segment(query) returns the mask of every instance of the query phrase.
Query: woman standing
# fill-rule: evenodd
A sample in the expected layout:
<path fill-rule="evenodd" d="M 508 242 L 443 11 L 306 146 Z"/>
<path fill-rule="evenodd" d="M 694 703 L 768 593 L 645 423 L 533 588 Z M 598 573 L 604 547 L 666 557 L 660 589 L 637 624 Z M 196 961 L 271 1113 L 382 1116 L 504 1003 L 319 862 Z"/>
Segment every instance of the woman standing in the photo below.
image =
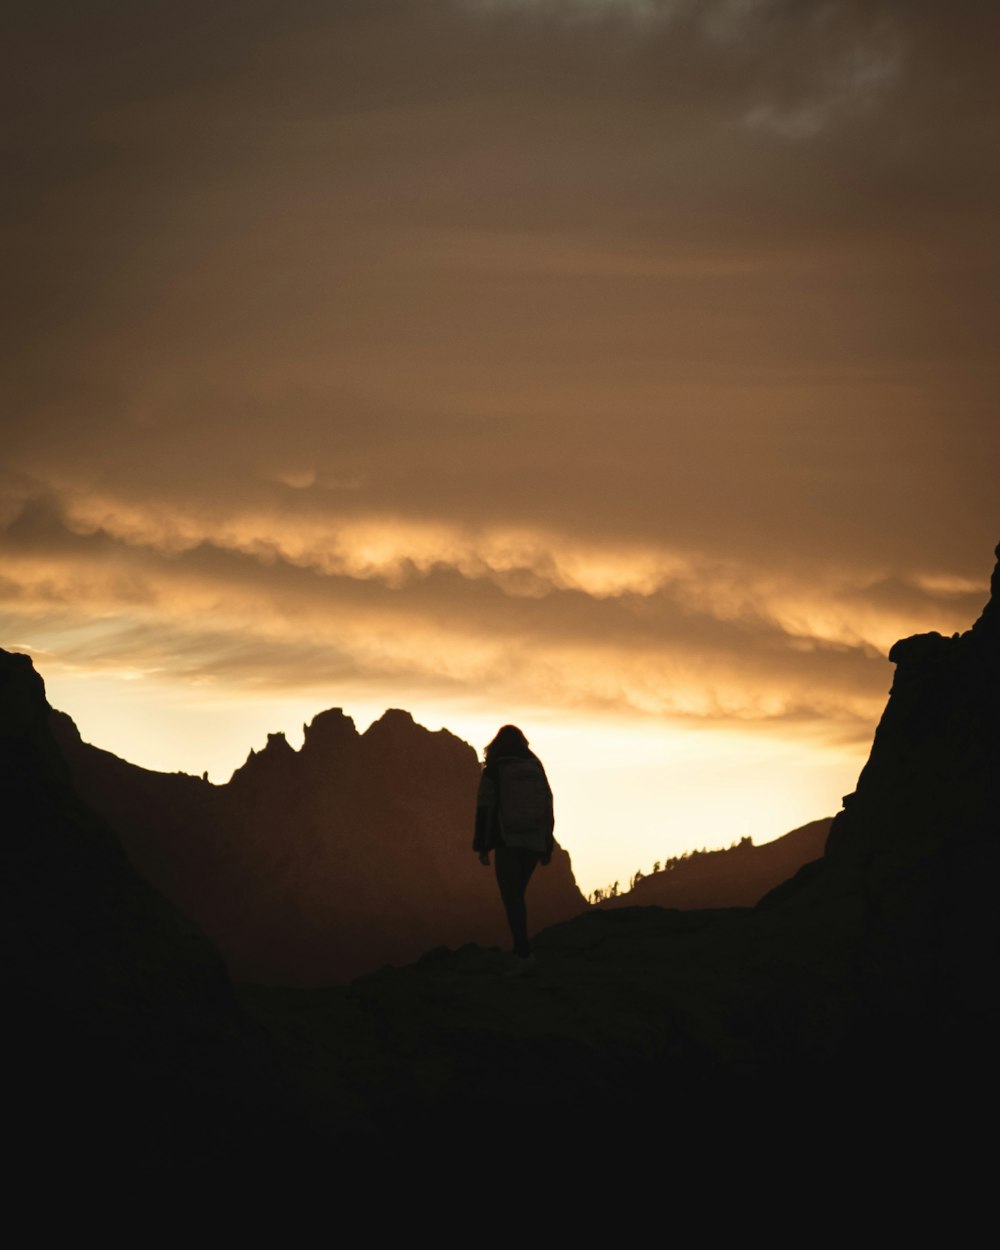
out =
<path fill-rule="evenodd" d="M 536 864 L 548 865 L 552 856 L 554 822 L 552 793 L 542 764 L 530 749 L 524 734 L 516 726 L 504 725 L 486 748 L 477 799 L 476 823 L 473 848 L 482 863 L 488 866 L 490 849 L 495 852 L 495 872 L 512 935 L 517 962 L 510 976 L 532 975 L 537 967 L 528 937 L 525 891 Z"/>

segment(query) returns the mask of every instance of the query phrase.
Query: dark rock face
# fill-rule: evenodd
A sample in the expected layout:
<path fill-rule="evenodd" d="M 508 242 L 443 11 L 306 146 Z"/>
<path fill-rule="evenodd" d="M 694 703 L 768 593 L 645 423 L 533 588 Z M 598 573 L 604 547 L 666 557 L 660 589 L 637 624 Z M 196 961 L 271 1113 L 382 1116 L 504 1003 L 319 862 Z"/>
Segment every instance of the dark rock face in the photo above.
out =
<path fill-rule="evenodd" d="M 832 859 L 869 861 L 876 856 L 902 852 L 913 857 L 921 848 L 942 850 L 955 843 L 955 850 L 998 834 L 998 761 L 1000 757 L 1000 609 L 992 598 L 978 621 L 967 633 L 946 638 L 937 633 L 913 636 L 896 643 L 888 656 L 898 667 L 887 707 L 878 727 L 870 758 L 831 835 L 829 853 Z M 998 578 L 995 571 L 992 584 L 996 595 Z"/>
<path fill-rule="evenodd" d="M 304 985 L 340 981 L 389 963 L 407 963 L 428 948 L 467 942 L 510 945 L 493 871 L 484 868 L 470 850 L 479 766 L 472 748 L 446 731 L 432 733 L 415 724 L 409 713 L 391 709 L 362 735 L 340 709 L 330 709 L 306 725 L 303 748 L 296 753 L 281 734 L 270 734 L 265 749 L 251 754 L 226 786 L 214 786 L 190 776 L 153 773 L 83 743 L 68 717 L 55 713 L 52 724 L 80 794 L 116 831 L 137 869 L 200 924 L 222 951 L 234 975 L 243 980 Z M 537 871 L 528 890 L 529 920 L 533 931 L 585 910 L 566 852 L 558 848 L 549 867 Z"/>
<path fill-rule="evenodd" d="M 18 974 L 44 994 L 46 987 L 59 986 L 55 996 L 63 1004 L 70 997 L 83 1008 L 115 995 L 115 987 L 130 982 L 138 999 L 169 1014 L 180 1003 L 217 1001 L 229 984 L 217 954 L 195 927 L 136 875 L 108 826 L 78 803 L 67 768 L 50 735 L 43 683 L 27 657 L 0 652 L 0 780 L 4 794 L 5 919 L 24 956 Z"/>
<path fill-rule="evenodd" d="M 261 1132 L 274 1125 L 267 1096 L 250 1112 L 261 1071 L 250 1029 L 239 1009 L 221 959 L 203 935 L 135 872 L 107 824 L 78 801 L 65 763 L 49 731 L 50 712 L 42 682 L 27 657 L 0 651 L 0 780 L 3 870 L 0 876 L 4 928 L 5 1114 L 8 1136 L 24 1174 L 52 1182 L 68 1176 L 84 1177 L 103 1164 L 122 1174 L 155 1176 L 164 1167 L 198 1171 L 259 1146 Z"/>
<path fill-rule="evenodd" d="M 854 892 L 865 899 L 866 933 L 858 952 L 859 984 L 873 1012 L 911 1013 L 916 1019 L 933 1012 L 937 1027 L 990 1014 L 983 988 L 993 979 L 998 935 L 995 897 L 1000 853 L 1000 564 L 992 576 L 992 598 L 971 630 L 947 639 L 934 632 L 896 642 L 888 657 L 898 666 L 888 704 L 877 729 L 870 758 L 831 829 L 822 874 L 805 883 L 790 883 L 775 893 L 775 901 L 825 900 Z"/>

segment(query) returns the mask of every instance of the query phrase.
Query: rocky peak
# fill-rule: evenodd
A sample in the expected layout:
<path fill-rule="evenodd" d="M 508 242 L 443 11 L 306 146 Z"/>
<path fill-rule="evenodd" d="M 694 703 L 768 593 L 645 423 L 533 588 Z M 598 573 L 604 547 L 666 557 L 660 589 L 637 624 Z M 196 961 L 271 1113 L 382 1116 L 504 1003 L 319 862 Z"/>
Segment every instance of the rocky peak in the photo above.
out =
<path fill-rule="evenodd" d="M 363 736 L 375 738 L 392 738 L 406 735 L 416 728 L 426 732 L 430 732 L 417 725 L 410 713 L 402 709 L 390 708 L 385 711 L 381 717 L 370 725 Z"/>
<path fill-rule="evenodd" d="M 289 744 L 283 732 L 268 733 L 265 747 L 258 752 L 251 748 L 250 752 L 244 764 L 232 774 L 231 783 L 239 787 L 249 782 L 266 778 L 279 777 L 283 778 L 296 765 L 297 753 Z"/>
<path fill-rule="evenodd" d="M 28 792 L 41 779 L 47 784 L 66 783 L 67 775 L 61 758 L 54 748 L 48 726 L 51 709 L 46 698 L 44 683 L 28 655 L 0 651 L 0 780 L 11 802 L 16 801 L 13 796 Z"/>
<path fill-rule="evenodd" d="M 303 726 L 304 738 L 302 755 L 334 756 L 358 739 L 359 735 L 354 720 L 345 714 L 342 708 L 338 707 L 319 712 L 309 724 Z"/>
<path fill-rule="evenodd" d="M 991 594 L 982 614 L 972 627 L 972 634 L 980 639 L 989 638 L 995 645 L 1000 639 L 1000 543 L 995 550 L 997 560 L 991 579 Z"/>
<path fill-rule="evenodd" d="M 36 723 L 40 726 L 47 716 L 48 708 L 43 681 L 34 668 L 29 656 L 19 653 L 0 651 L 0 732 L 4 737 L 21 735 Z"/>
<path fill-rule="evenodd" d="M 855 793 L 845 798 L 845 810 L 832 826 L 827 856 L 893 854 L 919 855 L 958 837 L 963 839 L 1000 826 L 1000 805 L 995 777 L 1000 738 L 1000 562 L 992 575 L 992 596 L 974 627 L 963 634 L 945 637 L 936 632 L 911 636 L 894 644 L 888 658 L 897 665 L 888 703 L 877 729 L 870 757 L 862 772 Z"/>
<path fill-rule="evenodd" d="M 377 745 L 380 750 L 386 749 L 393 750 L 405 745 L 412 748 L 416 744 L 432 748 L 437 752 L 451 752 L 460 751 L 462 755 L 471 754 L 474 761 L 478 762 L 474 749 L 469 744 L 446 729 L 431 730 L 416 722 L 410 712 L 396 708 L 390 708 L 376 721 L 372 723 L 361 737 L 367 746 Z"/>

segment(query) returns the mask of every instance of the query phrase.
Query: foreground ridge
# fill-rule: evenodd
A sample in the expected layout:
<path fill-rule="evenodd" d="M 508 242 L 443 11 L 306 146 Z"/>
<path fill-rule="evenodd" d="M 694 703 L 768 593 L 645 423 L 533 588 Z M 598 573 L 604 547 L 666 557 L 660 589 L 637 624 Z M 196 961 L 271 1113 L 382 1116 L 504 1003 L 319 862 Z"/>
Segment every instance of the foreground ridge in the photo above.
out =
<path fill-rule="evenodd" d="M 1000 746 L 1000 643 L 995 572 L 991 602 L 971 630 L 953 638 L 919 635 L 893 647 L 896 678 L 865 769 L 832 826 L 825 854 L 751 908 L 680 912 L 655 908 L 592 909 L 537 936 L 538 976 L 514 981 L 499 976 L 501 953 L 479 946 L 432 950 L 410 967 L 377 971 L 342 988 L 232 990 L 208 945 L 137 878 L 107 830 L 76 797 L 51 736 L 41 683 L 24 657 L 1 655 L 3 773 L 19 800 L 8 838 L 10 914 L 20 938 L 16 978 L 25 1008 L 17 1024 L 26 1067 L 39 1034 L 58 1033 L 63 1051 L 88 1057 L 63 1084 L 85 1102 L 83 1078 L 94 1054 L 140 1054 L 141 1064 L 107 1061 L 101 1123 L 123 1129 L 141 1089 L 175 1090 L 188 1054 L 204 1092 L 222 1054 L 232 1076 L 207 1113 L 194 1096 L 177 1104 L 182 1132 L 158 1132 L 147 1157 L 175 1166 L 306 1167 L 306 1161 L 420 1159 L 433 1139 L 494 1151 L 516 1147 L 530 1125 L 571 1145 L 585 1141 L 597 1107 L 616 1109 L 615 1129 L 625 1142 L 659 1114 L 689 1143 L 715 1139 L 720 1128 L 780 1117 L 797 1145 L 819 1150 L 879 1110 L 878 1150 L 900 1150 L 943 1130 L 954 1145 L 965 1107 L 989 1102 L 998 1033 L 993 982 L 998 923 L 993 899 L 1000 820 L 995 764 Z M 232 1141 L 264 1096 L 284 1150 L 244 1149 Z M 60 968 L 68 951 L 97 988 L 80 996 Z M 192 1039 L 181 1047 L 135 1046 L 134 1036 L 178 1036 Z M 124 1033 L 107 1036 L 111 1016 Z M 208 1142 L 193 1159 L 190 1141 Z"/>

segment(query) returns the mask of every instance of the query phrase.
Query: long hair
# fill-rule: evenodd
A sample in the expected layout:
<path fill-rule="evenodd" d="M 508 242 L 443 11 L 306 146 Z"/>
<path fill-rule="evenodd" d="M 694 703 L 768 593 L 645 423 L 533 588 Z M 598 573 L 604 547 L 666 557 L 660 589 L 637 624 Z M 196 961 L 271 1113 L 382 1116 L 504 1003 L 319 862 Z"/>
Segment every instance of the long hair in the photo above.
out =
<path fill-rule="evenodd" d="M 520 729 L 512 725 L 504 725 L 485 749 L 485 764 L 489 765 L 494 760 L 502 756 L 512 756 L 531 757 L 532 753 L 529 748 L 528 740 Z"/>

